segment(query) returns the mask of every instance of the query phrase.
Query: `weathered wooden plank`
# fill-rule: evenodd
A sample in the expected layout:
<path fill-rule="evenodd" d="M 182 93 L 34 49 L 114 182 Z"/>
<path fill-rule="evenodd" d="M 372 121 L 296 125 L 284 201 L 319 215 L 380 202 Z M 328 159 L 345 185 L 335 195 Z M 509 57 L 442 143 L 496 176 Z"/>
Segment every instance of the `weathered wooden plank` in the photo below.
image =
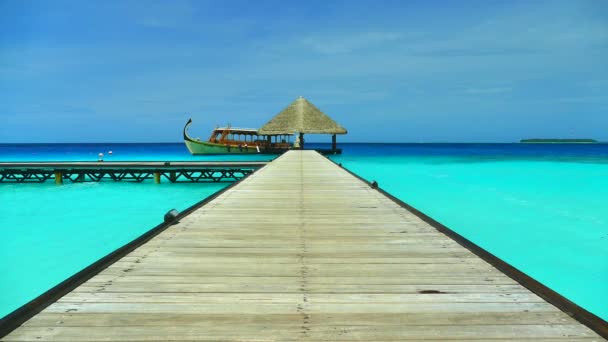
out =
<path fill-rule="evenodd" d="M 546 303 L 510 303 L 496 302 L 484 303 L 397 303 L 393 304 L 368 302 L 364 303 L 342 303 L 338 305 L 326 303 L 302 303 L 298 305 L 306 308 L 301 308 L 295 303 L 250 303 L 246 305 L 242 303 L 206 303 L 202 301 L 187 303 L 134 303 L 124 302 L 114 303 L 80 302 L 76 303 L 59 301 L 48 307 L 45 311 L 58 313 L 77 312 L 102 313 L 117 312 L 129 312 L 135 314 L 142 312 L 151 313 L 214 313 L 225 314 L 238 312 L 251 314 L 270 313 L 295 313 L 304 310 L 308 313 L 320 313 L 324 312 L 341 313 L 396 313 L 473 312 L 484 312 L 488 313 L 503 312 L 549 312 L 553 310 L 553 306 Z M 299 297 L 302 302 L 306 296 Z"/>
<path fill-rule="evenodd" d="M 145 283 L 116 283 L 104 284 L 84 286 L 74 291 L 79 292 L 93 291 L 102 292 L 139 292 L 168 293 L 181 291 L 185 293 L 283 293 L 302 292 L 302 282 L 295 280 L 288 284 L 257 284 L 253 285 L 244 283 L 206 284 L 168 283 L 155 284 Z M 425 285 L 380 285 L 374 284 L 354 285 L 332 284 L 308 284 L 304 287 L 307 293 L 324 293 L 339 294 L 362 293 L 366 294 L 383 293 L 389 294 L 416 293 L 420 291 L 440 291 L 453 289 L 454 285 L 429 284 Z M 480 290 L 476 293 L 493 293 L 489 290 Z"/>
<path fill-rule="evenodd" d="M 180 326 L 196 326 L 214 324 L 261 324 L 286 325 L 301 322 L 301 314 L 261 314 L 257 315 L 233 313 L 229 314 L 189 313 L 167 314 L 142 313 L 136 316 L 129 313 L 50 313 L 46 312 L 38 315 L 24 325 L 34 327 L 73 326 L 103 326 L 107 327 L 124 326 L 162 326 L 173 325 L 178 321 Z M 500 312 L 494 313 L 460 312 L 458 313 L 394 313 L 386 314 L 378 313 L 374 314 L 362 313 L 321 313 L 309 314 L 309 321 L 311 325 L 323 326 L 344 325 L 380 325 L 477 325 L 492 324 L 497 325 L 548 324 L 557 325 L 571 322 L 558 312 Z"/>
<path fill-rule="evenodd" d="M 42 329 L 35 327 L 24 327 L 12 336 L 9 335 L 6 341 L 51 339 L 56 340 L 103 341 L 151 341 L 158 340 L 160 336 L 166 336 L 172 340 L 199 340 L 216 341 L 220 340 L 249 339 L 254 336 L 253 340 L 293 340 L 297 339 L 331 341 L 366 340 L 382 339 L 403 340 L 441 339 L 445 340 L 458 339 L 467 339 L 471 340 L 500 338 L 509 339 L 543 337 L 570 341 L 574 338 L 585 337 L 593 337 L 591 333 L 582 333 L 577 325 L 520 325 L 516 326 L 504 325 L 441 325 L 395 326 L 353 326 L 349 325 L 337 326 L 303 326 L 298 324 L 283 326 L 256 324 L 248 325 L 242 324 L 237 327 L 231 324 L 222 325 L 218 324 L 206 326 L 191 326 L 186 329 L 180 326 L 133 326 L 110 329 L 106 327 L 86 327 L 87 334 L 83 334 L 83 327 L 54 327 Z"/>
<path fill-rule="evenodd" d="M 82 302 L 91 303 L 192 303 L 196 302 L 213 303 L 293 303 L 302 299 L 302 294 L 297 292 L 287 293 L 278 292 L 272 293 L 211 293 L 178 293 L 146 292 L 142 293 L 132 292 L 73 292 L 63 297 L 59 303 L 78 303 Z M 455 294 L 448 293 L 436 294 L 375 294 L 359 293 L 355 294 L 319 293 L 307 294 L 307 302 L 317 304 L 352 304 L 356 303 L 389 304 L 394 305 L 406 303 L 543 303 L 544 301 L 535 294 L 525 293 L 488 293 L 466 294 L 461 293 Z"/>
<path fill-rule="evenodd" d="M 440 287 L 442 285 L 448 286 L 453 285 L 513 285 L 517 283 L 511 279 L 501 275 L 497 276 L 461 274 L 452 274 L 448 275 L 416 275 L 396 277 L 369 277 L 365 276 L 359 277 L 309 277 L 305 279 L 310 290 L 317 289 L 321 290 L 335 288 L 337 292 L 342 289 L 364 291 L 371 288 L 399 291 L 407 289 L 412 285 Z M 301 283 L 301 275 L 287 276 L 233 276 L 172 275 L 136 275 L 129 273 L 119 275 L 104 273 L 93 278 L 81 286 L 90 286 L 109 285 L 106 289 L 110 290 L 115 287 L 128 286 L 133 283 L 149 284 L 150 286 L 161 285 L 181 284 L 190 285 L 194 290 L 197 286 L 210 289 L 219 287 L 211 287 L 212 285 L 223 286 L 228 290 L 234 285 L 246 285 L 254 291 L 261 286 L 283 286 Z M 519 285 L 520 291 L 528 291 Z M 287 286 L 284 290 L 288 290 Z"/>
<path fill-rule="evenodd" d="M 358 257 L 314 257 L 306 256 L 307 263 L 312 265 L 319 264 L 373 264 L 377 265 L 390 264 L 471 264 L 475 265 L 484 263 L 480 259 L 471 257 L 455 258 L 443 258 L 439 257 L 433 258 L 399 257 L 390 257 L 386 258 L 380 257 L 375 258 L 373 257 L 364 258 Z M 168 259 L 168 253 L 156 253 L 152 256 L 143 257 L 135 256 L 129 256 L 122 259 L 123 263 L 151 263 L 158 264 L 162 263 Z M 205 258 L 206 262 L 214 264 L 222 264 L 226 263 L 239 264 L 249 264 L 251 261 L 249 257 L 229 256 L 210 256 Z M 260 261 L 265 263 L 280 264 L 300 264 L 300 260 L 297 256 L 291 255 L 286 256 L 268 256 L 260 257 Z M 187 263 L 200 262 L 200 257 L 192 255 L 182 255 L 175 253 L 170 256 L 171 262 L 180 263 Z"/>

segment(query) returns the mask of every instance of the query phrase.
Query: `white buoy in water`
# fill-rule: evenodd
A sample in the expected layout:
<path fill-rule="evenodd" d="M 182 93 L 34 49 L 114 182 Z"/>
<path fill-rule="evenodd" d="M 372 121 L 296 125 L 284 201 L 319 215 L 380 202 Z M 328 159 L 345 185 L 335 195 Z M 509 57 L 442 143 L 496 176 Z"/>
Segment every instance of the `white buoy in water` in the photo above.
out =
<path fill-rule="evenodd" d="M 110 150 L 109 152 L 108 150 L 108 154 L 111 155 L 114 153 Z"/>
<path fill-rule="evenodd" d="M 101 162 L 103 161 L 103 157 L 104 157 L 103 153 L 99 153 L 98 156 L 98 161 Z"/>

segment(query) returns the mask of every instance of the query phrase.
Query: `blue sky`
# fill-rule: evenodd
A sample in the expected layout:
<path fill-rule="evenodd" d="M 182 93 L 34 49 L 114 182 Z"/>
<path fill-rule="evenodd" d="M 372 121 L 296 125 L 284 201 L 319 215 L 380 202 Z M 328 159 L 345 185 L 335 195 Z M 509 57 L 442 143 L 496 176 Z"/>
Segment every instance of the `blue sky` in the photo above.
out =
<path fill-rule="evenodd" d="M 182 126 L 190 116 L 194 119 L 193 134 L 204 137 L 217 124 L 259 127 L 302 94 L 350 131 L 341 141 L 429 142 L 444 141 L 510 142 L 526 137 L 589 137 L 608 141 L 608 1 L 295 1 L 40 1 L 0 0 L 0 142 L 157 142 L 180 141 Z"/>

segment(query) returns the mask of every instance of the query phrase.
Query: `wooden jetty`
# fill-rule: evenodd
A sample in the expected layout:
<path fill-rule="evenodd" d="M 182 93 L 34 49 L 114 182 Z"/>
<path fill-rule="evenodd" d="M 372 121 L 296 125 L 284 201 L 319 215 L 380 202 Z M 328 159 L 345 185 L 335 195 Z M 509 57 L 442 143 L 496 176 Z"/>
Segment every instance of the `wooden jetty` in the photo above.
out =
<path fill-rule="evenodd" d="M 183 218 L 78 286 L 4 337 L 2 341 L 106 341 L 110 340 L 257 341 L 347 341 L 456 340 L 601 341 L 602 337 L 482 259 L 470 246 L 465 247 L 382 193 L 314 151 L 289 151 Z M 595 326 L 597 332 L 606 327 Z"/>
<path fill-rule="evenodd" d="M 154 179 L 154 183 L 160 183 L 163 178 L 171 182 L 223 182 L 239 180 L 268 163 L 261 161 L 224 162 L 203 162 L 195 161 L 193 162 L 0 162 L 0 182 L 19 183 L 40 183 L 53 179 L 57 184 L 61 184 L 65 181 L 78 182 L 96 182 L 104 180 L 142 182 L 148 179 Z"/>

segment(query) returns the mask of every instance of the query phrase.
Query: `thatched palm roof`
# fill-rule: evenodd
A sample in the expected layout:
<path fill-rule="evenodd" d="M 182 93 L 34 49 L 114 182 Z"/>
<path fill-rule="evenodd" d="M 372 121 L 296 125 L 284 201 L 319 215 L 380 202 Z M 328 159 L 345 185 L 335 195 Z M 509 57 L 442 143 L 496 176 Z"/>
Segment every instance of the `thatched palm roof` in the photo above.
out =
<path fill-rule="evenodd" d="M 303 97 L 300 97 L 291 104 L 258 130 L 258 134 L 266 135 L 277 134 L 293 134 L 297 132 L 304 133 L 331 134 L 346 134 L 347 130 L 334 121 Z"/>

